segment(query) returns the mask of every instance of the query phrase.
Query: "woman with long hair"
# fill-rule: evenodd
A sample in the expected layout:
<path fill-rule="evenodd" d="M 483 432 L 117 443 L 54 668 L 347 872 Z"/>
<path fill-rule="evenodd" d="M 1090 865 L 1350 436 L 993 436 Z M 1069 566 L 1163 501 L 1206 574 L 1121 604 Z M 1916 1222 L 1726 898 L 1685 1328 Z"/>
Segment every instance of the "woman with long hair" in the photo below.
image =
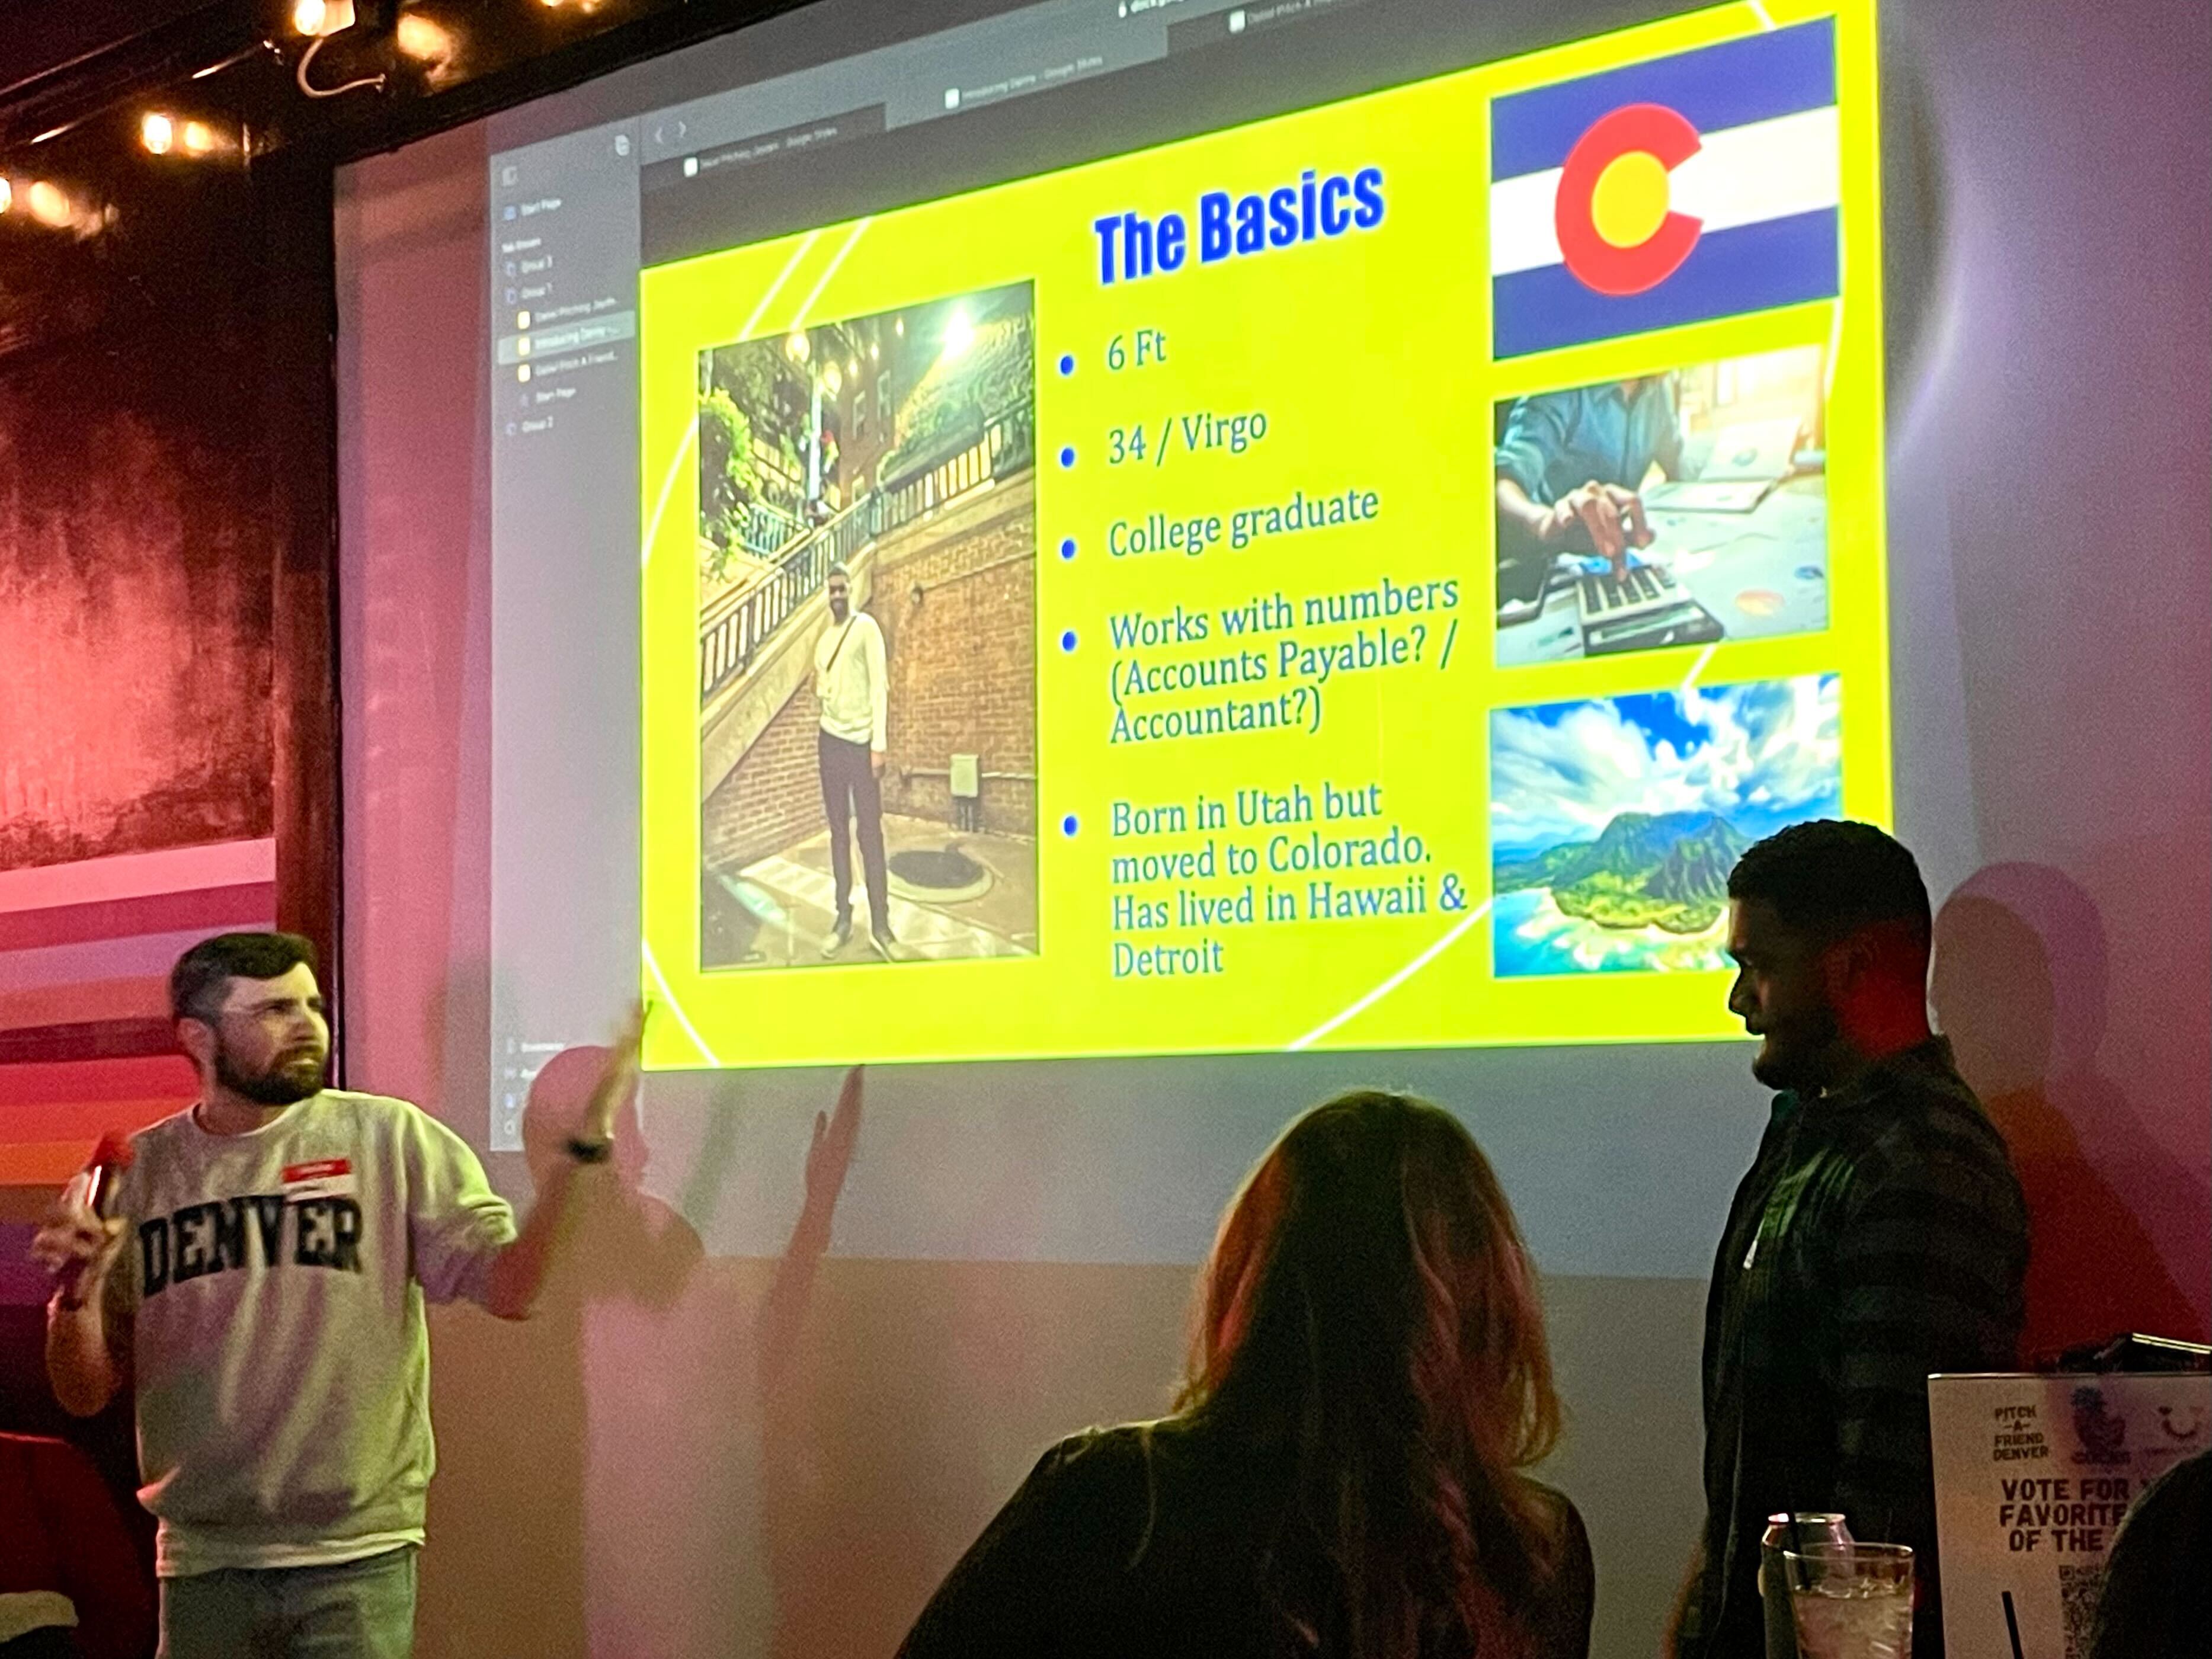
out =
<path fill-rule="evenodd" d="M 1139 1656 L 1143 1659 L 1585 1659 L 1594 1578 L 1587 1537 L 1571 1503 L 1522 1473 L 1552 1449 L 1560 1425 L 1534 1279 L 1511 1211 L 1486 1160 L 1465 1128 L 1439 1108 L 1405 1095 L 1358 1090 L 1310 1110 L 1277 1139 L 1229 1207 L 1201 1279 L 1188 1367 L 1172 1417 L 1075 1437 L 1050 1450 L 943 1584 L 901 1649 L 902 1659 L 1010 1656 Z"/>

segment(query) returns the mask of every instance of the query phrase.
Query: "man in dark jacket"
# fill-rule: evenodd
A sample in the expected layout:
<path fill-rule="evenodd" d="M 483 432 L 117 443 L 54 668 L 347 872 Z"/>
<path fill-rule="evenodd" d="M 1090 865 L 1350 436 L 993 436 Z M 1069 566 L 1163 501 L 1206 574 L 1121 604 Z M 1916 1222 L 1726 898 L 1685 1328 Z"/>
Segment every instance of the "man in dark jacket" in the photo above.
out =
<path fill-rule="evenodd" d="M 2021 1325 L 2027 1240 L 2025 1209 L 2004 1144 L 1928 1024 L 1926 994 L 1931 936 L 1929 899 L 1911 853 L 1871 825 L 1820 821 L 1790 827 L 1748 850 L 1730 876 L 1730 952 L 1740 969 L 1729 1006 L 1761 1043 L 1753 1073 L 1778 1093 L 1757 1160 L 1739 1187 L 1713 1270 L 1704 1346 L 1707 1522 L 1669 1643 L 1680 1659 L 1755 1659 L 1765 1649 L 1757 1574 L 1766 1516 L 1780 1511 L 1841 1511 L 1856 1539 L 1910 1545 L 1917 1559 L 1916 1659 L 1940 1659 L 1942 1650 L 1927 1387 L 1929 1374 L 2011 1370 Z"/>

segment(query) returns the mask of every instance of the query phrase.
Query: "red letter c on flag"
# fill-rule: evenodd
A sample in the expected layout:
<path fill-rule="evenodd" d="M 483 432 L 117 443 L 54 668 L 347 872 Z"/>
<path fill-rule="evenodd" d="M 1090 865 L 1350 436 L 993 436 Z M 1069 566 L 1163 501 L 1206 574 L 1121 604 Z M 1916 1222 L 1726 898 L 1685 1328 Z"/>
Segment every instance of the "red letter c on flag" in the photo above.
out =
<path fill-rule="evenodd" d="M 1618 246 L 1598 234 L 1592 209 L 1599 180 L 1609 165 L 1624 155 L 1649 154 L 1670 172 L 1698 152 L 1702 144 L 1697 129 L 1675 110 L 1649 103 L 1626 106 L 1604 115 L 1582 135 L 1565 160 L 1555 201 L 1555 229 L 1567 269 L 1589 289 L 1614 298 L 1637 294 L 1658 285 L 1684 262 L 1701 235 L 1701 220 L 1669 210 L 1646 240 L 1632 246 Z"/>

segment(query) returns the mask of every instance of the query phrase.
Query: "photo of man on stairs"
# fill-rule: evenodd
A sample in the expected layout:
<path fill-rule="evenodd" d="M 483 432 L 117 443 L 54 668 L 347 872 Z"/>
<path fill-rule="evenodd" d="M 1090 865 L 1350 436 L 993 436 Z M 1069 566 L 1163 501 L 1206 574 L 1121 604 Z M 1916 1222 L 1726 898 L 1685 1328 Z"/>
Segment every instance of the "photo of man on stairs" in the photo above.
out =
<path fill-rule="evenodd" d="M 835 885 L 836 921 L 821 949 L 824 957 L 835 957 L 850 943 L 852 928 L 852 879 L 850 831 L 856 827 L 871 908 L 870 947 L 879 958 L 892 960 L 896 941 L 890 918 L 879 783 L 886 756 L 887 694 L 884 638 L 872 617 L 850 608 L 848 571 L 834 564 L 828 573 L 826 592 L 832 626 L 823 630 L 816 647 L 816 688 L 821 711 L 818 741 L 819 767 Z"/>
<path fill-rule="evenodd" d="M 702 967 L 750 970 L 1029 955 L 1037 951 L 1036 716 L 1035 353 L 1031 291 L 1025 283 L 715 348 L 699 355 Z"/>

